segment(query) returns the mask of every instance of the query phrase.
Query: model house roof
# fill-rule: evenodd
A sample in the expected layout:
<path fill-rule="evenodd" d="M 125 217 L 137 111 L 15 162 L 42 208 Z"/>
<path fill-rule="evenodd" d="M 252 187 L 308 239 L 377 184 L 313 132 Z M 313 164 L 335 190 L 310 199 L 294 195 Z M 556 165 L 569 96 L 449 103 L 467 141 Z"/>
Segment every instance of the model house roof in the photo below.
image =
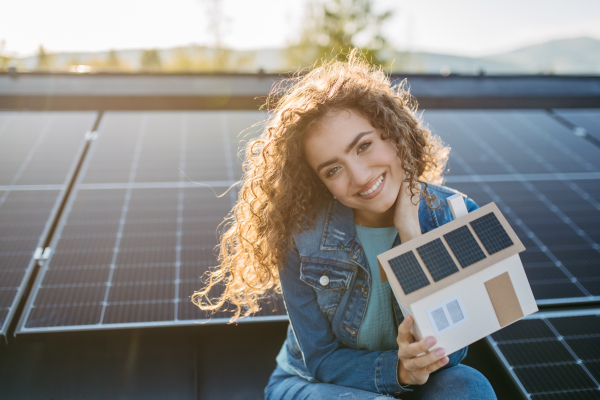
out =
<path fill-rule="evenodd" d="M 403 292 L 397 294 L 403 298 L 397 299 L 403 304 L 409 304 L 476 273 L 484 269 L 489 268 L 511 256 L 525 250 L 525 248 L 494 202 L 476 210 L 378 256 L 380 264 L 386 263 L 395 274 L 391 279 L 396 279 Z"/>

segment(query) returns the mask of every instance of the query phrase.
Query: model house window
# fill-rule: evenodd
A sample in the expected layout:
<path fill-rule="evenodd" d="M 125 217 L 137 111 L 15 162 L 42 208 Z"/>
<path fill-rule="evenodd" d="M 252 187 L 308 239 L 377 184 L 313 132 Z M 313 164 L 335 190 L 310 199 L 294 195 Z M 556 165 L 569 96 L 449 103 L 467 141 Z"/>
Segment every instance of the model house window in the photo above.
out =
<path fill-rule="evenodd" d="M 459 296 L 456 296 L 451 299 L 430 309 L 427 312 L 430 321 L 434 329 L 436 334 L 442 333 L 468 320 L 463 304 Z"/>

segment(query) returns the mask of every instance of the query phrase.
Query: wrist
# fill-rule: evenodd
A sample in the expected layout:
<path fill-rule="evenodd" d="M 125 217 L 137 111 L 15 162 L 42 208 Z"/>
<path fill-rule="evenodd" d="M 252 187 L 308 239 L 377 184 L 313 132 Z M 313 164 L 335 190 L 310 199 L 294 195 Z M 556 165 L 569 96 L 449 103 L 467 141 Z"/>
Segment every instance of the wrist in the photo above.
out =
<path fill-rule="evenodd" d="M 397 228 L 401 241 L 401 243 L 405 243 L 419 236 L 422 234 L 419 226 L 414 226 L 410 227 L 404 226 L 397 227 L 399 226 L 395 227 Z"/>

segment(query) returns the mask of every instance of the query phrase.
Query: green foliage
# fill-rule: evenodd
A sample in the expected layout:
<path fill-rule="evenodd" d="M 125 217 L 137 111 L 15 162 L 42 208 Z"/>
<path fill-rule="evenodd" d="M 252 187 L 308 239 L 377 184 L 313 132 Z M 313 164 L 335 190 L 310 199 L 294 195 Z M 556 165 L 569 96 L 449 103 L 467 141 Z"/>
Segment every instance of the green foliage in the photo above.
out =
<path fill-rule="evenodd" d="M 291 67 L 304 67 L 312 65 L 316 60 L 328 60 L 334 58 L 345 60 L 351 49 L 356 47 L 365 55 L 367 60 L 373 64 L 387 66 L 389 62 L 379 58 L 381 51 L 390 47 L 381 30 L 382 26 L 394 13 L 390 10 L 378 14 L 373 9 L 373 0 L 312 0 L 308 3 L 299 39 L 297 42 L 291 44 L 286 50 L 286 59 Z"/>
<path fill-rule="evenodd" d="M 149 50 L 144 50 L 141 56 L 140 61 L 140 70 L 147 72 L 158 72 L 162 70 L 162 62 L 159 54 L 156 49 L 147 49 Z"/>

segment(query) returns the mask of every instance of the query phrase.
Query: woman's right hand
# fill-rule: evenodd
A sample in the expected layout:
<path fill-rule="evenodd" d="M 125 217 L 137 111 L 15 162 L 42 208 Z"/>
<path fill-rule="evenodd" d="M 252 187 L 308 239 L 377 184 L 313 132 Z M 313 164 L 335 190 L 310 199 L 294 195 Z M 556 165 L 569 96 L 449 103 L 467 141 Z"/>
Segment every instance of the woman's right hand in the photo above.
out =
<path fill-rule="evenodd" d="M 438 349 L 432 353 L 428 350 L 435 345 L 437 341 L 433 336 L 427 337 L 416 343 L 410 330 L 414 322 L 412 316 L 408 315 L 400 325 L 398 331 L 397 342 L 399 346 L 398 355 L 399 360 L 398 379 L 401 384 L 421 385 L 427 382 L 430 374 L 447 364 L 449 360 L 445 353 L 444 349 Z"/>

